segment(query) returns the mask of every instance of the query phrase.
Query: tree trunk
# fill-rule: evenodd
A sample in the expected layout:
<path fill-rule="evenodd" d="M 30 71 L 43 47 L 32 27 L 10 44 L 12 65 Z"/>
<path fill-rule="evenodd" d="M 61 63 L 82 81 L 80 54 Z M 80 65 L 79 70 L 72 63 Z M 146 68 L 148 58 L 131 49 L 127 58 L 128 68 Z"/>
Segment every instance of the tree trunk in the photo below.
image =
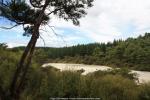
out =
<path fill-rule="evenodd" d="M 19 96 L 21 92 L 21 90 L 23 86 L 25 79 L 26 74 L 28 69 L 31 62 L 31 60 L 34 50 L 38 37 L 34 35 L 33 34 L 26 48 L 25 49 L 20 61 L 18 65 L 15 74 L 14 72 L 14 76 L 10 87 L 10 95 L 12 99 L 17 100 L 19 99 Z"/>
<path fill-rule="evenodd" d="M 21 92 L 21 91 L 24 87 L 24 83 L 26 78 L 26 75 L 32 60 L 32 58 L 34 51 L 37 40 L 37 39 L 36 37 L 33 41 L 33 44 L 31 48 L 30 53 L 28 57 L 27 62 L 24 68 L 24 70 L 21 77 L 20 76 L 20 81 L 17 88 L 16 89 L 17 94 Z"/>
<path fill-rule="evenodd" d="M 21 93 L 21 90 L 23 90 L 25 79 L 29 66 L 31 62 L 32 57 L 34 50 L 37 40 L 39 37 L 39 28 L 42 22 L 42 17 L 43 19 L 44 12 L 50 1 L 48 0 L 46 0 L 44 5 L 41 11 L 41 12 L 37 18 L 37 21 L 35 22 L 33 31 L 32 36 L 22 56 L 18 66 L 17 67 L 16 71 L 13 78 L 12 82 L 10 86 L 10 95 L 12 98 L 12 100 L 19 100 L 19 97 Z"/>
<path fill-rule="evenodd" d="M 18 78 L 19 73 L 20 74 L 21 67 L 22 68 L 26 58 L 32 45 L 32 38 L 31 38 L 28 44 L 23 53 L 19 63 L 17 67 L 16 71 L 12 80 L 11 87 L 10 86 L 10 91 L 11 93 L 14 89 L 16 85 L 16 81 Z"/>

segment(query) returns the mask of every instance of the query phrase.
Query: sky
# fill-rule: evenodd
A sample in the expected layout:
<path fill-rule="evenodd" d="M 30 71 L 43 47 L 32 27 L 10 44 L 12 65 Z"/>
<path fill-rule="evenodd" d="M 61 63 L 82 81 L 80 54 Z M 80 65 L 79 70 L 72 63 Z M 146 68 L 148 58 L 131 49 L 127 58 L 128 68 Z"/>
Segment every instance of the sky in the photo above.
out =
<path fill-rule="evenodd" d="M 142 35 L 146 32 L 150 32 L 150 0 L 95 0 L 94 2 L 94 6 L 91 8 L 87 9 L 87 15 L 81 19 L 80 20 L 80 26 L 74 26 L 71 22 L 67 22 L 63 20 L 56 17 L 52 17 L 50 22 L 49 23 L 50 26 L 54 26 L 53 31 L 54 29 L 55 33 L 47 26 L 45 27 L 41 27 L 41 37 L 43 38 L 38 39 L 36 46 L 37 46 L 60 47 L 81 44 L 85 44 L 97 42 L 102 43 L 100 42 L 105 42 L 105 43 L 113 41 L 115 39 L 126 39 L 129 37 L 136 37 L 140 35 Z M 26 46 L 30 38 L 31 37 L 25 37 L 22 35 L 23 33 L 22 27 L 16 27 L 16 28 L 9 30 L 0 29 L 0 43 L 7 43 L 9 47 L 24 46 Z M 9 26 L 8 21 L 5 20 L 1 18 L 0 21 L 0 26 Z M 45 44 L 43 41 L 44 38 Z"/>

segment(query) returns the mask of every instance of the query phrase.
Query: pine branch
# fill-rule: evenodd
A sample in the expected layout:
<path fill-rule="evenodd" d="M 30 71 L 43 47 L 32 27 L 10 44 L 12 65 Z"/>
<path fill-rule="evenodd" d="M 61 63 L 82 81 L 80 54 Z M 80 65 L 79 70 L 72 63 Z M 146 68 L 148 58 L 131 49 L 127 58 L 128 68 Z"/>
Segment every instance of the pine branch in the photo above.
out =
<path fill-rule="evenodd" d="M 51 15 L 51 14 L 63 9 L 65 8 L 58 8 L 60 9 L 56 9 L 47 14 L 47 16 Z"/>

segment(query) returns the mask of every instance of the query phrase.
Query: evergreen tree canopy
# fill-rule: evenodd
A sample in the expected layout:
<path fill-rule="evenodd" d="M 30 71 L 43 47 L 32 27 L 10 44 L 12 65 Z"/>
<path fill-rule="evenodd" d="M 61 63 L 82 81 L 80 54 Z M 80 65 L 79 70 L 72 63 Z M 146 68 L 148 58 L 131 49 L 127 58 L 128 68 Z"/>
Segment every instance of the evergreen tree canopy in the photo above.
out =
<path fill-rule="evenodd" d="M 39 22 L 42 26 L 43 25 L 47 24 L 50 19 L 52 14 L 67 21 L 71 20 L 72 21 L 74 25 L 79 25 L 79 19 L 85 15 L 87 14 L 85 10 L 87 8 L 92 7 L 92 4 L 93 0 L 28 0 L 9 0 L 11 1 L 6 0 L 6 1 L 1 0 L 0 7 L 0 12 L 1 12 L 0 16 L 5 18 L 15 23 L 16 25 L 14 26 L 21 25 L 25 26 L 24 28 L 25 32 L 32 34 L 34 24 L 35 25 L 39 20 L 38 21 L 38 17 L 41 16 L 41 22 Z M 39 14 L 43 14 L 42 16 Z"/>

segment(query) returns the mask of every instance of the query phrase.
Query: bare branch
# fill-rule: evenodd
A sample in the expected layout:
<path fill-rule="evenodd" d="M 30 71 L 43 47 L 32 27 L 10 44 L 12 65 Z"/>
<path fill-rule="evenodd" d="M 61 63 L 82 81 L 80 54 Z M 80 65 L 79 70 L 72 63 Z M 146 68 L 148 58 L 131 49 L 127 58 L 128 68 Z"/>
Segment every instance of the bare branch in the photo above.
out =
<path fill-rule="evenodd" d="M 45 31 L 49 37 L 51 37 L 48 33 L 48 31 L 46 31 L 46 27 L 44 25 Z"/>
<path fill-rule="evenodd" d="M 54 29 L 52 27 L 54 26 L 51 26 L 47 24 L 48 26 L 53 32 L 56 36 L 61 38 L 66 45 L 67 47 L 67 43 L 64 39 L 63 36 L 60 35 L 56 33 Z M 55 28 L 56 27 L 54 27 L 54 28 Z"/>
<path fill-rule="evenodd" d="M 44 44 L 44 46 L 45 48 L 46 44 L 44 39 L 39 33 L 39 35 L 42 40 Z"/>
<path fill-rule="evenodd" d="M 0 28 L 5 29 L 13 29 L 15 27 L 20 26 L 17 24 L 11 27 L 7 27 L 1 26 Z"/>
<path fill-rule="evenodd" d="M 47 24 L 48 26 L 53 32 L 57 37 L 58 35 L 51 26 Z"/>
<path fill-rule="evenodd" d="M 49 32 L 47 31 L 42 29 L 38 29 L 44 32 Z"/>

